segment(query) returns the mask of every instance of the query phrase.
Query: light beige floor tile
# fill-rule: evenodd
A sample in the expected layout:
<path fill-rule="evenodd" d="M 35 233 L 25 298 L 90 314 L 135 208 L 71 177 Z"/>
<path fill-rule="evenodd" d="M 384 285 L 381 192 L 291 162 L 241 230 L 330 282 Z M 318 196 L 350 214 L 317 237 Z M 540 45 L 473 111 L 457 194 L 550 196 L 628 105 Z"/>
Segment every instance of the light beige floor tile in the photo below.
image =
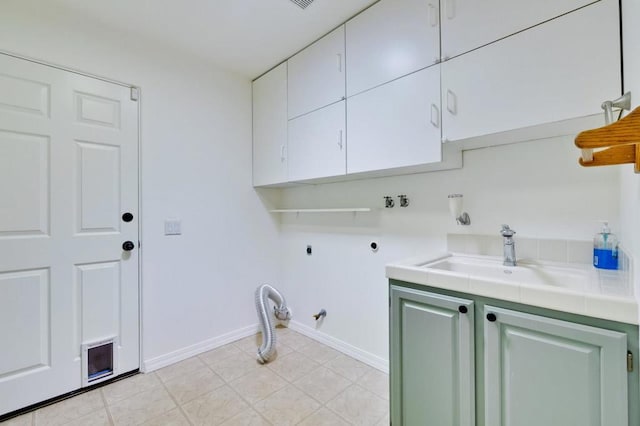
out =
<path fill-rule="evenodd" d="M 286 381 L 266 367 L 263 366 L 258 369 L 242 377 L 230 382 L 230 386 L 234 388 L 245 400 L 252 404 L 267 397 L 278 390 L 283 388 L 288 384 Z"/>
<path fill-rule="evenodd" d="M 160 379 L 164 382 L 193 372 L 200 371 L 207 368 L 205 363 L 197 357 L 192 357 L 182 361 L 157 370 L 156 373 Z"/>
<path fill-rule="evenodd" d="M 275 360 L 279 357 L 285 356 L 295 351 L 291 347 L 287 346 L 278 340 L 276 341 L 275 350 L 275 354 L 273 358 L 271 359 Z"/>
<path fill-rule="evenodd" d="M 146 374 L 140 374 L 124 379 L 117 381 L 102 388 L 103 394 L 108 405 L 110 405 L 118 401 L 129 398 L 138 393 L 160 386 L 162 385 L 155 373 L 150 373 Z"/>
<path fill-rule="evenodd" d="M 317 368 L 319 364 L 298 352 L 293 352 L 285 356 L 280 357 L 274 361 L 267 364 L 269 368 L 288 381 L 292 382 L 307 374 Z"/>
<path fill-rule="evenodd" d="M 321 364 L 323 364 L 334 359 L 338 357 L 341 353 L 323 344 L 313 341 L 297 350 L 306 356 L 311 359 Z"/>
<path fill-rule="evenodd" d="M 381 398 L 357 385 L 353 385 L 327 403 L 326 407 L 353 424 L 367 426 L 375 425 L 388 411 L 388 401 Z"/>
<path fill-rule="evenodd" d="M 349 424 L 334 413 L 327 409 L 323 407 L 304 420 L 298 425 L 303 426 L 349 426 Z"/>
<path fill-rule="evenodd" d="M 372 392 L 383 399 L 388 400 L 389 398 L 389 378 L 388 374 L 382 372 L 372 367 L 366 374 L 358 379 L 357 383 L 363 388 Z"/>
<path fill-rule="evenodd" d="M 262 335 L 263 334 L 259 333 L 254 335 L 241 339 L 232 344 L 245 353 L 254 354 L 256 353 L 258 348 L 262 343 Z"/>
<path fill-rule="evenodd" d="M 91 413 L 81 418 L 71 422 L 64 425 L 66 426 L 108 426 L 112 425 L 106 410 L 104 408 L 99 411 Z"/>
<path fill-rule="evenodd" d="M 0 423 L 3 426 L 32 426 L 33 422 L 33 413 L 28 413 L 22 415 Z"/>
<path fill-rule="evenodd" d="M 163 387 L 156 387 L 135 395 L 130 398 L 117 402 L 109 406 L 109 410 L 116 425 L 137 425 L 143 423 L 175 408 L 176 406 L 173 400 Z"/>
<path fill-rule="evenodd" d="M 275 425 L 284 426 L 295 425 L 315 411 L 320 407 L 319 403 L 292 385 L 288 386 L 273 394 L 269 397 L 254 404 L 254 409 L 264 416 L 266 419 Z"/>
<path fill-rule="evenodd" d="M 213 365 L 223 360 L 232 356 L 236 356 L 242 352 L 238 347 L 232 344 L 227 345 L 223 346 L 199 355 L 198 357 L 208 365 Z"/>
<path fill-rule="evenodd" d="M 249 407 L 233 389 L 225 385 L 186 404 L 182 407 L 191 422 L 195 425 L 219 425 L 233 417 Z"/>
<path fill-rule="evenodd" d="M 241 353 L 236 356 L 230 357 L 223 360 L 216 364 L 211 366 L 215 373 L 219 375 L 224 380 L 228 382 L 232 381 L 249 373 L 254 371 L 260 367 L 255 357 L 253 357 L 245 353 Z"/>
<path fill-rule="evenodd" d="M 188 426 L 191 424 L 189 422 L 179 409 L 176 408 L 163 414 L 158 417 L 154 418 L 143 423 L 144 426 Z"/>
<path fill-rule="evenodd" d="M 325 366 L 352 381 L 356 381 L 370 371 L 372 368 L 363 363 L 345 355 L 341 354 L 336 358 L 326 363 Z"/>
<path fill-rule="evenodd" d="M 175 399 L 178 404 L 181 405 L 196 398 L 197 397 L 212 391 L 226 383 L 220 377 L 208 369 L 200 371 L 197 371 L 166 381 L 165 386 L 169 392 Z"/>
<path fill-rule="evenodd" d="M 104 408 L 104 404 L 100 390 L 94 390 L 46 407 L 40 409 L 35 412 L 35 424 L 39 426 L 54 426 L 64 424 L 80 418 Z"/>
<path fill-rule="evenodd" d="M 352 384 L 352 382 L 325 367 L 321 367 L 295 381 L 294 385 L 318 401 L 324 404 L 343 391 Z"/>
<path fill-rule="evenodd" d="M 290 347 L 295 350 L 299 350 L 305 346 L 315 341 L 303 335 L 293 331 L 289 332 L 289 333 L 279 336 L 279 341 L 283 344 Z"/>
<path fill-rule="evenodd" d="M 276 333 L 279 335 L 283 335 L 289 333 L 293 331 L 289 328 L 281 325 L 279 325 L 275 327 Z"/>
<path fill-rule="evenodd" d="M 252 409 L 249 409 L 242 412 L 231 419 L 227 421 L 222 424 L 224 426 L 269 426 L 272 424 L 269 422 Z"/>

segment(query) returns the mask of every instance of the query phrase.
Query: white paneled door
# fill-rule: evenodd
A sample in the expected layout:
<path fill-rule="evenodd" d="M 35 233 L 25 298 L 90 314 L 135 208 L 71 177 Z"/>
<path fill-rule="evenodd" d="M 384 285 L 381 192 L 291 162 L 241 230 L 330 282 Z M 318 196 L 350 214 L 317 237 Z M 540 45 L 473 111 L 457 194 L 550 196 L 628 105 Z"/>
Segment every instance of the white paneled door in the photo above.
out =
<path fill-rule="evenodd" d="M 132 100 L 130 88 L 0 54 L 0 415 L 84 386 L 82 345 L 114 338 L 112 377 L 139 367 L 138 199 L 138 103 Z"/>

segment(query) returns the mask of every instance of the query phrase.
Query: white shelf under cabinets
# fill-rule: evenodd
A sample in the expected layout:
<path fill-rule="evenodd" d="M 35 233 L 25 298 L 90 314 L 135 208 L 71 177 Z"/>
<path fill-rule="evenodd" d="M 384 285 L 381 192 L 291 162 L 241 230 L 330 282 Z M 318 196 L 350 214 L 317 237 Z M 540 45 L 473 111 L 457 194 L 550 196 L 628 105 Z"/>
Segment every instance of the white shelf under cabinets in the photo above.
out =
<path fill-rule="evenodd" d="M 319 209 L 277 209 L 269 210 L 270 213 L 337 213 L 350 212 L 354 213 L 361 212 L 370 212 L 374 210 L 373 208 L 321 208 Z"/>

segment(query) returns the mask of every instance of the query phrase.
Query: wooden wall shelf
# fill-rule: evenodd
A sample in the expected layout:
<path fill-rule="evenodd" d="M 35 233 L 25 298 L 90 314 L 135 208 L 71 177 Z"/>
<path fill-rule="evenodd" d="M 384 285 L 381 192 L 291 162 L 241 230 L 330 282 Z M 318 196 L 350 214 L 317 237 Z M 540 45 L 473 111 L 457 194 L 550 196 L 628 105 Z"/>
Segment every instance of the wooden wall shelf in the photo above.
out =
<path fill-rule="evenodd" d="M 602 149 L 597 151 L 593 151 L 593 161 L 586 161 L 583 154 L 579 161 L 582 166 L 589 167 L 623 164 L 631 163 L 635 165 L 634 168 L 635 173 L 640 173 L 640 106 L 622 119 L 613 123 L 600 128 L 584 131 L 579 134 L 575 140 L 576 146 L 584 150 L 593 150 Z"/>

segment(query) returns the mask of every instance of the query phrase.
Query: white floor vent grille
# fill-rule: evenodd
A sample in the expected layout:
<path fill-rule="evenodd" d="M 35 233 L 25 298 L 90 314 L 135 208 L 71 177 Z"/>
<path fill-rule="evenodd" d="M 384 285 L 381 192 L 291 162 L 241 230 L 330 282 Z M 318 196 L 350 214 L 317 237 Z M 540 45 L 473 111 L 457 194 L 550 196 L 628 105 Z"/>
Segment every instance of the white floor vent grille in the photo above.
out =
<path fill-rule="evenodd" d="M 290 1 L 303 9 L 304 9 L 310 5 L 315 0 L 292 0 Z"/>

